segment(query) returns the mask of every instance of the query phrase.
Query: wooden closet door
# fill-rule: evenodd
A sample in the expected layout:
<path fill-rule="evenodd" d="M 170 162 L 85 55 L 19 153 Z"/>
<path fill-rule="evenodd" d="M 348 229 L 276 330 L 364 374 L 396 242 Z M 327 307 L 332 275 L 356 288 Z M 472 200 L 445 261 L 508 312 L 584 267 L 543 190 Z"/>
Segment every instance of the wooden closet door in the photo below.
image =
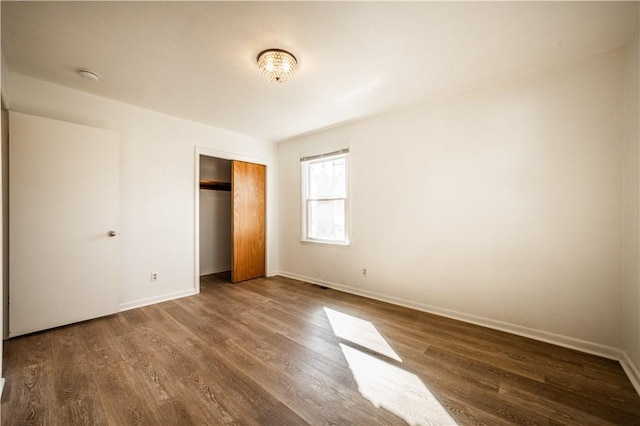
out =
<path fill-rule="evenodd" d="M 237 282 L 264 276 L 265 272 L 265 166 L 257 164 L 236 161 L 232 161 L 232 282 Z"/>

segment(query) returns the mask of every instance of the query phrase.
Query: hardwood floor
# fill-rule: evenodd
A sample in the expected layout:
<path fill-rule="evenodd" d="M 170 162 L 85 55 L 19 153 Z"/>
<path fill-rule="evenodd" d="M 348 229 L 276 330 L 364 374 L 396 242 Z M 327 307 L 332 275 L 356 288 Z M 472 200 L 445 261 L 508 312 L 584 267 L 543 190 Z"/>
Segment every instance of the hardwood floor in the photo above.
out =
<path fill-rule="evenodd" d="M 2 397 L 2 424 L 83 425 L 170 424 L 349 425 L 444 424 L 449 415 L 460 425 L 540 424 L 621 425 L 640 424 L 640 398 L 617 362 L 508 334 L 283 278 L 263 278 L 231 285 L 223 273 L 202 278 L 201 294 L 5 341 L 4 350 L 5 388 Z"/>

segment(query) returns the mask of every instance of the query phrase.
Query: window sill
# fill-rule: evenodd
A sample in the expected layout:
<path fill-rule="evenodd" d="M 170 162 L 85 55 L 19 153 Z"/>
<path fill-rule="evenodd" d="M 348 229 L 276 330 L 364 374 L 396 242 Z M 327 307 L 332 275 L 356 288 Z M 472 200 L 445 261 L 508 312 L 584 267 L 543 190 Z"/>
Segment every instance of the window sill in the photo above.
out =
<path fill-rule="evenodd" d="M 337 242 L 327 241 L 317 240 L 303 239 L 298 240 L 303 244 L 318 245 L 337 246 L 344 247 L 348 247 L 352 244 L 349 242 Z"/>

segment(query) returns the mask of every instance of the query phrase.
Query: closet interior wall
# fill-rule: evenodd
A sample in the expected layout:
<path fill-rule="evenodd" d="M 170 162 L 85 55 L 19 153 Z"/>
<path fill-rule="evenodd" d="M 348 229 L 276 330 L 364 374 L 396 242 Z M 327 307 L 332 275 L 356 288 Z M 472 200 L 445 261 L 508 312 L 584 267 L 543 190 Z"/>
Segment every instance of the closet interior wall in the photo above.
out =
<path fill-rule="evenodd" d="M 200 156 L 200 176 L 201 188 L 199 192 L 200 200 L 200 276 L 231 270 L 231 194 L 230 190 L 231 174 L 231 161 L 207 156 Z"/>

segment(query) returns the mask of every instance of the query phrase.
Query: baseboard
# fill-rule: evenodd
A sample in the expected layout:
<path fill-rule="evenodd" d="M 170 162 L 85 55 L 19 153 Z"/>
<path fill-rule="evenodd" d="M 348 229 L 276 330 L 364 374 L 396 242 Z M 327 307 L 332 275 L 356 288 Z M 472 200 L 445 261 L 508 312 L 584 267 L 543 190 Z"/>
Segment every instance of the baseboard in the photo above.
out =
<path fill-rule="evenodd" d="M 174 292 L 166 294 L 124 303 L 120 304 L 119 307 L 120 312 L 145 306 L 149 305 L 163 302 L 180 298 L 190 296 L 197 294 L 196 290 L 192 287 L 191 289 Z"/>
<path fill-rule="evenodd" d="M 640 372 L 628 356 L 626 352 L 623 352 L 620 359 L 620 363 L 623 369 L 627 375 L 638 394 L 640 395 Z"/>
<path fill-rule="evenodd" d="M 200 271 L 200 276 L 214 274 L 222 272 L 226 272 L 231 270 L 231 266 L 229 265 L 230 266 L 202 269 Z"/>
<path fill-rule="evenodd" d="M 279 275 L 293 279 L 324 286 L 341 291 L 425 312 L 490 328 L 568 348 L 614 360 L 622 360 L 623 352 L 619 349 L 595 343 L 534 329 L 513 324 L 441 308 L 369 291 L 349 286 L 279 270 Z"/>

